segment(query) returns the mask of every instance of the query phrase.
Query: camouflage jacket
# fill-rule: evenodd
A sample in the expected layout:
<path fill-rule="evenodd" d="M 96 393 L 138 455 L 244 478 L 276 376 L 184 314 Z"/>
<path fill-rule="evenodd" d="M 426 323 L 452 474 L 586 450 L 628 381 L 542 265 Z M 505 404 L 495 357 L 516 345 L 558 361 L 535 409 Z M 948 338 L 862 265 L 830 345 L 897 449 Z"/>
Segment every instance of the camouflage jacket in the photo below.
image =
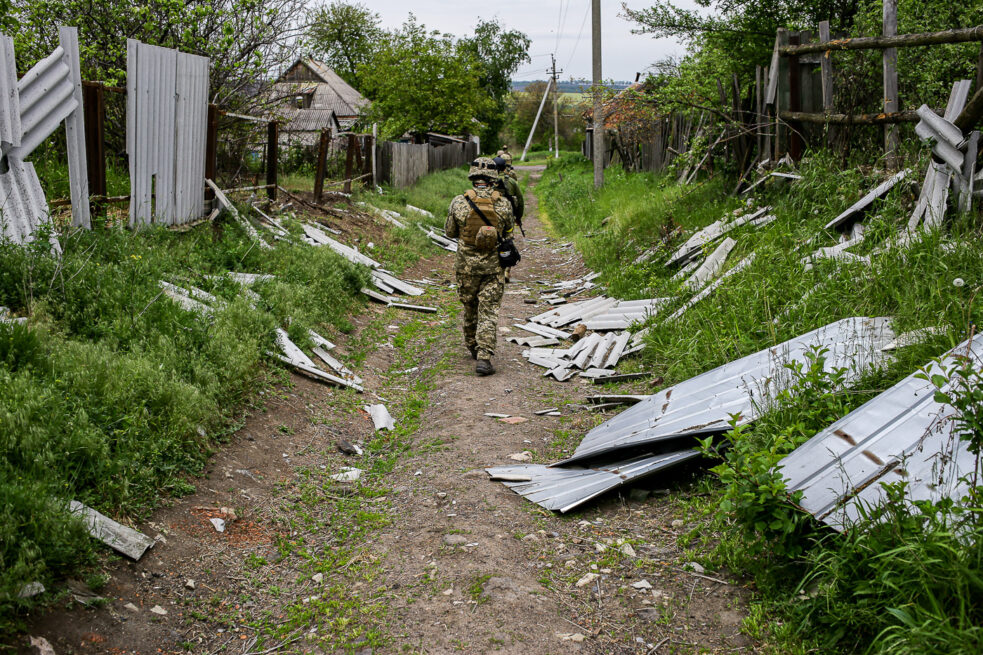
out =
<path fill-rule="evenodd" d="M 514 217 L 518 223 L 522 220 L 524 213 L 524 197 L 518 182 L 507 174 L 500 179 L 500 186 L 504 192 L 512 199 L 511 204 L 513 209 Z"/>
<path fill-rule="evenodd" d="M 496 274 L 502 270 L 499 264 L 497 249 L 487 253 L 481 252 L 459 240 L 456 264 L 457 275 L 485 275 Z M 462 194 L 451 201 L 445 226 L 446 235 L 450 238 L 458 238 L 472 209 Z M 499 217 L 499 233 L 501 238 L 511 238 L 515 223 L 511 205 L 503 195 L 495 205 L 495 210 Z M 490 197 L 495 189 L 489 187 L 474 189 L 480 197 Z"/>

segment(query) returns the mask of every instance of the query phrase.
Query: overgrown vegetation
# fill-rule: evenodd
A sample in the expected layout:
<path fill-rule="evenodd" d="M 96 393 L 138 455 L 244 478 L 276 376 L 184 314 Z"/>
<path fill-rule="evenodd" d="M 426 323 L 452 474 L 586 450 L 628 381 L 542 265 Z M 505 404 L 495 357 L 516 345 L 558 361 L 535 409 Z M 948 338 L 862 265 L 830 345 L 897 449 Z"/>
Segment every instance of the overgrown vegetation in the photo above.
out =
<path fill-rule="evenodd" d="M 983 280 L 978 215 L 955 216 L 945 229 L 912 246 L 872 256 L 872 267 L 824 260 L 807 272 L 800 259 L 819 247 L 835 244 L 838 236 L 822 227 L 876 183 L 881 173 L 858 165 L 841 169 L 827 152 L 809 153 L 796 171 L 804 178 L 792 187 L 776 180 L 763 188 L 751 205 L 730 195 L 734 182 L 717 176 L 690 186 L 676 185 L 676 170 L 660 176 L 608 169 L 605 188 L 594 192 L 590 164 L 572 155 L 549 167 L 539 188 L 542 212 L 555 232 L 574 241 L 612 295 L 623 298 L 686 297 L 665 261 L 684 239 L 679 233 L 768 204 L 778 220 L 761 229 L 746 226 L 728 234 L 738 242 L 728 259 L 727 269 L 754 252 L 755 261 L 673 322 L 653 318 L 644 357 L 666 386 L 847 316 L 893 316 L 896 332 L 936 325 L 942 332 L 921 344 L 901 349 L 892 364 L 863 378 L 854 391 L 842 390 L 842 371 L 823 371 L 823 352 L 814 353 L 811 364 L 790 371 L 797 383 L 768 404 L 768 412 L 751 426 L 737 427 L 724 437 L 704 444 L 706 451 L 722 459 L 714 471 L 719 483 L 708 497 L 691 500 L 691 510 L 704 513 L 707 523 L 688 538 L 703 546 L 709 562 L 753 577 L 762 607 L 782 625 L 759 635 L 777 652 L 969 653 L 979 651 L 983 579 L 979 575 L 981 535 L 975 501 L 919 506 L 917 515 L 908 512 L 900 499 L 903 489 L 892 490 L 894 500 L 866 526 L 839 535 L 820 525 L 792 504 L 773 465 L 807 438 L 963 340 L 982 316 L 975 299 Z M 874 250 L 905 224 L 915 198 L 912 187 L 897 186 L 867 219 L 865 254 Z M 952 401 L 970 417 L 961 431 L 978 435 L 979 400 L 973 371 L 960 372 L 968 381 Z M 639 255 L 651 249 L 650 259 L 637 264 Z M 663 315 L 681 305 L 674 299 Z"/>
<path fill-rule="evenodd" d="M 258 249 L 238 225 L 224 221 L 182 233 L 155 228 L 132 232 L 115 229 L 74 232 L 61 239 L 64 255 L 52 258 L 44 234 L 28 248 L 0 243 L 0 303 L 15 316 L 29 316 L 29 325 L 0 323 L 0 633 L 11 629 L 19 610 L 36 601 L 16 598 L 23 585 L 36 580 L 49 584 L 93 562 L 98 546 L 64 508 L 74 498 L 111 516 L 144 517 L 163 497 L 193 492 L 195 476 L 223 439 L 240 425 L 241 412 L 261 385 L 280 382 L 279 367 L 268 368 L 264 353 L 273 349 L 274 327 L 284 328 L 298 345 L 309 345 L 308 328 L 330 337 L 353 329 L 348 317 L 364 303 L 358 290 L 368 284 L 368 273 L 324 248 L 280 242 L 272 252 Z M 432 209 L 442 219 L 449 200 L 467 184 L 462 171 L 446 171 L 405 190 L 362 194 L 376 204 L 406 212 L 405 202 Z M 407 230 L 380 230 L 381 241 L 371 253 L 396 272 L 433 247 L 412 224 Z M 226 303 L 211 319 L 185 311 L 161 292 L 160 280 L 203 289 Z M 273 274 L 275 279 L 253 285 L 261 300 L 255 306 L 225 271 Z"/>

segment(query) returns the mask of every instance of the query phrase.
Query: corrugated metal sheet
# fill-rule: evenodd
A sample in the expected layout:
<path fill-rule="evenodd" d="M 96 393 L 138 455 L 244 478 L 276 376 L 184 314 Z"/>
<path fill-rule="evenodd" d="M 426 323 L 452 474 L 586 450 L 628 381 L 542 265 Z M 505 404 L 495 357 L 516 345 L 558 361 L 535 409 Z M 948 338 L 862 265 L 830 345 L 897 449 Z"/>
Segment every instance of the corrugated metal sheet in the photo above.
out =
<path fill-rule="evenodd" d="M 281 113 L 284 122 L 281 127 L 281 132 L 319 132 L 326 129 L 331 130 L 333 136 L 342 130 L 335 113 L 332 109 L 304 109 L 284 108 Z"/>
<path fill-rule="evenodd" d="M 166 48 L 149 45 L 130 39 L 127 44 L 127 149 L 129 154 L 131 185 L 130 226 L 155 222 L 169 225 L 188 223 L 204 214 L 204 164 L 207 121 L 208 59 Z"/>
<path fill-rule="evenodd" d="M 89 193 L 84 121 L 84 113 L 82 109 L 82 92 L 77 28 L 61 26 L 59 30 L 59 38 L 60 46 L 66 53 L 65 57 L 69 70 L 67 81 L 71 84 L 76 107 L 65 119 L 67 153 L 73 221 L 74 226 L 89 229 L 91 225 L 89 206 Z"/>
<path fill-rule="evenodd" d="M 74 226 L 89 227 L 88 187 L 85 159 L 84 128 L 81 107 L 81 86 L 76 28 L 59 27 L 60 45 L 49 55 L 40 61 L 18 81 L 16 77 L 13 42 L 9 36 L 0 35 L 0 146 L 10 162 L 22 162 L 65 121 L 71 196 Z M 6 189 L 39 187 L 36 181 L 28 181 L 25 176 L 34 175 L 34 168 L 17 169 Z M 14 232 L 25 226 L 38 226 L 38 207 L 33 207 L 31 213 L 17 218 L 18 227 Z M 8 211 L 8 222 L 13 223 Z"/>
<path fill-rule="evenodd" d="M 51 221 L 45 197 L 32 163 L 10 160 L 8 171 L 0 175 L 0 221 L 4 237 L 15 243 L 22 244 L 31 242 L 34 238 L 37 229 L 41 224 Z M 56 239 L 52 237 L 52 247 L 55 252 L 60 252 L 60 247 Z"/>
<path fill-rule="evenodd" d="M 666 389 L 590 431 L 571 457 L 560 463 L 564 465 L 596 458 L 625 448 L 644 447 L 676 438 L 726 431 L 732 414 L 739 414 L 741 424 L 753 421 L 761 412 L 766 401 L 793 381 L 786 365 L 792 362 L 806 362 L 806 354 L 816 347 L 827 348 L 825 369 L 848 368 L 848 382 L 887 357 L 881 349 L 893 340 L 894 334 L 890 327 L 890 319 L 854 317 L 838 321 L 783 343 L 729 363 Z"/>
<path fill-rule="evenodd" d="M 567 512 L 609 491 L 657 472 L 676 466 L 700 456 L 697 451 L 689 450 L 667 454 L 644 456 L 592 468 L 553 468 L 541 465 L 529 465 L 498 467 L 486 469 L 493 480 L 501 480 L 511 490 L 551 511 Z"/>
<path fill-rule="evenodd" d="M 0 34 L 0 146 L 6 151 L 21 144 L 21 131 L 19 97 L 17 90 L 17 80 L 16 65 L 13 39 L 6 35 Z"/>
<path fill-rule="evenodd" d="M 935 401 L 935 386 L 915 373 L 819 433 L 780 462 L 778 466 L 785 478 L 788 492 L 803 491 L 800 506 L 833 527 L 841 531 L 857 520 L 861 508 L 878 506 L 886 500 L 882 483 L 908 482 L 907 497 L 912 501 L 960 498 L 967 489 L 961 478 L 971 474 L 976 466 L 975 458 L 953 432 L 954 408 Z M 942 360 L 926 367 L 929 378 L 954 367 L 960 357 L 971 357 L 978 369 L 983 363 L 983 336 L 979 335 L 948 352 Z"/>

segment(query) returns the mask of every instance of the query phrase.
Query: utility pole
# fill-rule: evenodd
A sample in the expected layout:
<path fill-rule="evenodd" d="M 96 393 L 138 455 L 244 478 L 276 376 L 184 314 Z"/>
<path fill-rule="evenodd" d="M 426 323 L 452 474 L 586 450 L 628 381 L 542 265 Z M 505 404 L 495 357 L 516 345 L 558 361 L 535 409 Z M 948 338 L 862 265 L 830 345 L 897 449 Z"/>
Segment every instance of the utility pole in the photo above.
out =
<path fill-rule="evenodd" d="M 555 56 L 551 54 L 552 63 L 551 76 L 553 87 L 554 119 L 554 148 L 555 158 L 559 158 L 558 116 L 558 75 L 563 71 L 557 71 Z"/>
<path fill-rule="evenodd" d="M 534 135 L 547 98 L 548 98 L 552 81 L 551 77 L 544 92 L 543 97 L 527 139 L 520 161 L 525 161 L 527 153 Z"/>
<path fill-rule="evenodd" d="M 592 0 L 592 23 L 593 101 L 593 118 L 592 149 L 594 172 L 594 183 L 595 189 L 602 188 L 604 180 L 604 128 L 603 105 L 601 93 L 602 76 L 601 55 L 601 13 L 600 0 Z"/>

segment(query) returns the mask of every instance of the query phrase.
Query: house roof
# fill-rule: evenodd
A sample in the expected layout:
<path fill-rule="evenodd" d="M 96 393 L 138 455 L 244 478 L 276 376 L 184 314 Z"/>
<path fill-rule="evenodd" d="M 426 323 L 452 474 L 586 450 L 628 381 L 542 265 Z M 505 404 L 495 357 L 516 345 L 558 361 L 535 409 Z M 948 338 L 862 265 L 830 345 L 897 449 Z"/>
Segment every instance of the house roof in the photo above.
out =
<path fill-rule="evenodd" d="M 274 84 L 274 92 L 282 96 L 307 94 L 313 92 L 313 96 L 310 109 L 331 110 L 339 117 L 357 117 L 370 102 L 324 63 L 311 59 L 301 58 L 286 70 Z M 299 65 L 307 68 L 316 79 L 312 81 L 288 81 L 288 77 Z"/>
<path fill-rule="evenodd" d="M 286 106 L 280 109 L 283 122 L 281 130 L 287 132 L 318 132 L 332 126 L 336 132 L 341 132 L 342 128 L 334 111 L 330 109 L 303 109 Z"/>

